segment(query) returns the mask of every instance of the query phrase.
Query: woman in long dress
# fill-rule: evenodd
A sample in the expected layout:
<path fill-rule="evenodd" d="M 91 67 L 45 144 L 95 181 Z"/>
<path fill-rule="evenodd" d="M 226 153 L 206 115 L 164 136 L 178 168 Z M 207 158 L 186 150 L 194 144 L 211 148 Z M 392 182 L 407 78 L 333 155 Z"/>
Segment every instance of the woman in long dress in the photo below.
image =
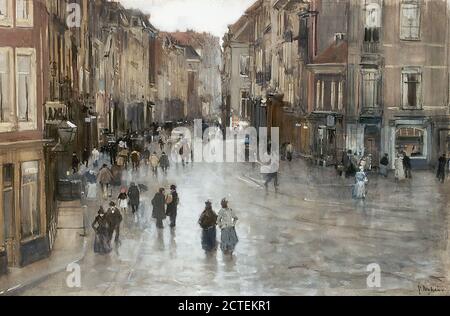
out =
<path fill-rule="evenodd" d="M 397 181 L 401 181 L 405 179 L 405 173 L 403 161 L 403 156 L 401 155 L 397 155 L 397 157 L 395 161 L 395 178 Z"/>
<path fill-rule="evenodd" d="M 355 177 L 356 181 L 356 182 L 353 188 L 353 198 L 356 199 L 365 199 L 366 195 L 366 185 L 368 181 L 367 177 L 364 171 L 364 167 L 362 165 L 359 172 L 357 172 Z"/>
<path fill-rule="evenodd" d="M 232 255 L 236 245 L 239 241 L 236 233 L 235 226 L 238 218 L 235 214 L 231 208 L 228 208 L 228 201 L 224 198 L 221 203 L 222 209 L 218 212 L 217 224 L 221 230 L 221 248 L 224 254 L 228 254 Z"/>
<path fill-rule="evenodd" d="M 101 206 L 99 210 L 97 216 L 92 224 L 92 227 L 95 231 L 94 250 L 95 253 L 104 254 L 111 252 L 111 248 L 109 238 L 109 226 L 104 209 Z"/>
<path fill-rule="evenodd" d="M 212 203 L 209 201 L 205 201 L 205 209 L 202 213 L 199 219 L 199 224 L 202 229 L 202 247 L 206 252 L 210 252 L 216 250 L 216 229 L 217 215 L 212 208 Z"/>

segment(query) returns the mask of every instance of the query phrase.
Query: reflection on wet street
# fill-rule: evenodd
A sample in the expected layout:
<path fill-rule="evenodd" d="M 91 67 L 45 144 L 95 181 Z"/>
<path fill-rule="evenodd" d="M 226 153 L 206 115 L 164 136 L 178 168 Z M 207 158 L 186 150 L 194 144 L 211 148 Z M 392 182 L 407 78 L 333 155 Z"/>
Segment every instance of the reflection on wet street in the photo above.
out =
<path fill-rule="evenodd" d="M 382 179 L 369 174 L 369 192 L 366 202 L 356 202 L 351 199 L 351 179 L 338 178 L 334 169 L 306 165 L 303 161 L 296 161 L 289 165 L 283 162 L 280 174 L 280 190 L 277 195 L 271 187 L 267 193 L 261 185 L 258 169 L 253 170 L 251 164 L 215 164 L 173 165 L 167 176 L 159 174 L 157 179 L 141 171 L 138 175 L 129 171 L 124 180 L 127 184 L 132 181 L 148 185 L 150 190 L 143 194 L 138 224 L 130 215 L 125 213 L 120 244 L 109 256 L 95 255 L 92 250 L 93 234 L 89 234 L 88 251 L 81 263 L 82 283 L 81 288 L 70 289 L 66 285 L 67 272 L 59 273 L 21 294 L 28 295 L 176 295 L 252 295 L 417 294 L 419 284 L 447 287 L 447 235 L 448 185 L 439 185 L 431 171 L 417 172 L 412 181 L 398 184 L 392 179 Z M 212 199 L 215 212 L 220 210 L 220 199 L 228 198 L 239 219 L 236 229 L 239 237 L 239 242 L 233 257 L 223 255 L 220 251 L 206 255 L 201 247 L 201 231 L 197 221 L 207 199 Z M 180 197 L 177 227 L 171 230 L 167 219 L 163 230 L 157 230 L 151 216 L 151 198 L 161 185 L 167 189 L 172 184 L 177 184 Z M 367 266 L 373 263 L 378 264 L 381 270 L 381 288 L 367 287 Z M 100 205 L 89 201 L 88 209 L 91 222 Z"/>

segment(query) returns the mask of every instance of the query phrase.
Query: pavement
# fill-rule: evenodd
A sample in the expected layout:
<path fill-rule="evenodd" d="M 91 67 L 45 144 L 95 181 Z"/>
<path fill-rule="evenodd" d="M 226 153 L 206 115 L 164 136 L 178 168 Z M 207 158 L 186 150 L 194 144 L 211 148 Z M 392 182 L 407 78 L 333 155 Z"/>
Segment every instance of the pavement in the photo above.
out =
<path fill-rule="evenodd" d="M 268 192 L 262 187 L 260 173 L 249 164 L 215 164 L 197 163 L 186 166 L 173 165 L 168 174 L 155 177 L 145 171 L 124 173 L 123 182 L 125 186 L 132 181 L 148 185 L 150 191 L 143 194 L 138 224 L 130 214 L 124 214 L 120 243 L 111 254 L 104 256 L 93 254 L 93 233 L 88 229 L 86 255 L 80 260 L 81 282 L 80 287 L 68 287 L 66 281 L 69 272 L 61 271 L 17 293 L 21 295 L 147 295 L 194 296 L 213 295 L 225 296 L 247 295 L 449 295 L 449 290 L 448 207 L 449 185 L 438 183 L 432 171 L 414 172 L 412 180 L 396 183 L 392 176 L 387 179 L 369 174 L 369 191 L 366 201 L 354 201 L 351 197 L 351 186 L 354 180 L 338 178 L 334 169 L 309 165 L 301 159 L 290 163 L 282 162 L 280 172 L 280 189 L 277 194 L 272 187 Z M 223 197 L 227 197 L 239 218 L 236 230 L 240 240 L 232 257 L 219 253 L 205 254 L 201 248 L 200 231 L 197 221 L 207 199 L 212 199 L 216 212 Z M 159 187 L 169 188 L 170 184 L 177 184 L 181 200 L 177 228 L 171 229 L 157 230 L 151 216 L 150 200 Z M 372 263 L 380 268 L 381 287 L 370 288 L 367 281 Z M 100 205 L 106 205 L 108 201 L 97 200 L 87 203 L 87 222 L 92 220 Z M 117 195 L 119 187 L 112 194 Z"/>
<path fill-rule="evenodd" d="M 54 247 L 49 257 L 22 268 L 10 268 L 8 274 L 0 277 L 0 295 L 14 295 L 36 285 L 55 274 L 66 270 L 67 266 L 71 263 L 77 262 L 83 258 L 86 250 L 86 241 L 83 235 L 85 234 L 84 223 L 84 215 L 85 209 L 81 206 L 80 201 L 73 201 L 71 202 L 58 202 L 59 218 L 57 230 L 57 236 Z"/>

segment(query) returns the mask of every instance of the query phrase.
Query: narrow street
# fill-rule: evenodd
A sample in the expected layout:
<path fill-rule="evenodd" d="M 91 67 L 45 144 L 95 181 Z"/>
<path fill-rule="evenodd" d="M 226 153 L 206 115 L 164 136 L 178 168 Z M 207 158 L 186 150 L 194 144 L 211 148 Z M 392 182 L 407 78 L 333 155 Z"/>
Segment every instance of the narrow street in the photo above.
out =
<path fill-rule="evenodd" d="M 152 175 L 145 176 L 142 169 L 138 175 L 129 172 L 126 180 L 149 185 L 150 190 L 143 195 L 139 225 L 135 224 L 131 215 L 125 214 L 120 245 L 110 255 L 102 256 L 93 254 L 93 231 L 89 226 L 89 252 L 81 262 L 81 288 L 70 288 L 66 285 L 67 271 L 57 274 L 32 288 L 25 290 L 21 295 L 159 295 L 273 295 L 406 294 L 417 295 L 419 285 L 448 288 L 446 283 L 448 186 L 439 185 L 431 171 L 417 172 L 411 182 L 395 184 L 393 178 L 386 179 L 370 174 L 369 193 L 366 202 L 354 202 L 351 198 L 352 179 L 338 179 L 334 169 L 306 165 L 304 161 L 296 160 L 290 164 L 282 162 L 280 174 L 280 191 L 277 195 L 271 186 L 267 194 L 261 185 L 258 170 L 252 170 L 251 164 L 215 164 L 173 165 L 166 177 L 159 174 L 157 181 Z M 202 250 L 200 240 L 201 231 L 197 221 L 207 199 L 213 200 L 213 207 L 218 212 L 220 200 L 226 196 L 239 218 L 237 230 L 240 240 L 233 258 L 223 256 L 220 251 L 208 256 Z M 151 200 L 158 187 L 167 187 L 176 183 L 181 198 L 177 227 L 172 231 L 165 222 L 165 229 L 157 231 L 151 216 Z M 381 288 L 367 288 L 366 280 L 370 273 L 365 269 L 374 262 L 381 267 Z M 90 224 L 100 205 L 93 203 L 88 206 Z"/>

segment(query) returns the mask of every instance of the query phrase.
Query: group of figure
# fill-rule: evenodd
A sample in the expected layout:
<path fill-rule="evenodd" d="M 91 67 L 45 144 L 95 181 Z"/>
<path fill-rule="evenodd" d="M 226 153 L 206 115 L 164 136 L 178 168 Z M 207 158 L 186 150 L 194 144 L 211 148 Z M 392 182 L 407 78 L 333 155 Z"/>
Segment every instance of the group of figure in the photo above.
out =
<path fill-rule="evenodd" d="M 396 181 L 402 181 L 406 179 L 410 179 L 412 178 L 412 174 L 411 172 L 412 168 L 411 161 L 410 157 L 403 151 L 402 151 L 398 153 L 394 163 L 395 171 L 395 177 Z"/>
<path fill-rule="evenodd" d="M 155 151 L 151 154 L 149 148 L 146 148 L 143 153 L 143 157 L 144 163 L 147 167 L 147 168 L 151 168 L 153 175 L 157 176 L 159 167 L 161 168 L 164 174 L 167 174 L 167 172 L 170 166 L 170 163 L 168 155 L 163 151 L 159 157 Z"/>
<path fill-rule="evenodd" d="M 111 242 L 115 233 L 114 240 L 116 244 L 120 243 L 120 226 L 123 219 L 122 215 L 114 202 L 110 202 L 108 210 L 105 212 L 103 207 L 101 206 L 95 219 L 91 227 L 95 230 L 94 251 L 96 253 L 103 254 L 107 254 L 111 252 L 112 248 Z"/>
<path fill-rule="evenodd" d="M 211 201 L 209 200 L 205 202 L 205 209 L 201 214 L 198 222 L 202 230 L 202 248 L 208 253 L 217 250 L 216 227 L 217 225 L 221 230 L 221 241 L 220 246 L 224 254 L 232 255 L 235 248 L 239 240 L 235 228 L 238 218 L 232 209 L 228 207 L 228 200 L 224 198 L 221 202 L 221 209 L 218 214 L 213 210 Z"/>

